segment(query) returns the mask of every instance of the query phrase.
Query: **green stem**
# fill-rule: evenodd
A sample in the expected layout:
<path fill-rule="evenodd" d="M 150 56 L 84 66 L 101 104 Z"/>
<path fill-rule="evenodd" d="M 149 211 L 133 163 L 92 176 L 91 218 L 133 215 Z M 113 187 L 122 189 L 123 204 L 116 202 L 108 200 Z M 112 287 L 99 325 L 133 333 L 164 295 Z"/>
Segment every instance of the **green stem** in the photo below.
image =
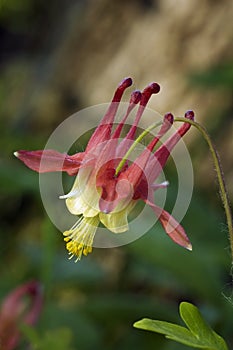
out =
<path fill-rule="evenodd" d="M 163 124 L 163 121 L 161 121 L 156 123 L 155 123 L 150 126 L 141 133 L 136 139 L 128 150 L 125 155 L 120 162 L 117 167 L 115 172 L 115 176 L 117 176 L 127 160 L 130 154 L 134 149 L 137 145 L 139 143 L 140 143 L 143 138 L 151 131 L 159 126 Z"/>
<path fill-rule="evenodd" d="M 189 120 L 185 118 L 175 118 L 174 123 L 175 121 L 180 122 L 185 122 L 190 124 L 197 128 L 199 130 L 206 141 L 209 147 L 211 154 L 213 158 L 214 165 L 216 169 L 217 177 L 219 185 L 220 193 L 222 201 L 226 216 L 229 233 L 229 236 L 231 253 L 232 263 L 233 261 L 233 224 L 231 210 L 229 201 L 223 172 L 219 156 L 215 147 L 211 140 L 211 139 L 208 133 L 205 128 L 198 123 L 191 120 Z"/>

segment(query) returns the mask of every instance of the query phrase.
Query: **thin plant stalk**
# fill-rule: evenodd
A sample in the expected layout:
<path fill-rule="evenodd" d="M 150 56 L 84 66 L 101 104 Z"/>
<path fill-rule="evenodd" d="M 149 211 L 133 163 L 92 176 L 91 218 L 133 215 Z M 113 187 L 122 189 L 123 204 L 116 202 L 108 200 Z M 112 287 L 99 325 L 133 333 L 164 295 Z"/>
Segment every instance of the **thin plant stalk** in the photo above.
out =
<path fill-rule="evenodd" d="M 198 123 L 197 122 L 180 117 L 181 118 L 176 118 L 175 117 L 174 122 L 185 122 L 190 124 L 197 128 L 199 130 L 206 141 L 209 147 L 213 160 L 217 175 L 218 185 L 219 183 L 219 189 L 223 205 L 225 211 L 228 228 L 229 233 L 229 237 L 232 263 L 233 263 L 233 223 L 231 209 L 226 186 L 225 181 L 224 175 L 221 164 L 219 155 L 208 133 L 204 127 Z"/>

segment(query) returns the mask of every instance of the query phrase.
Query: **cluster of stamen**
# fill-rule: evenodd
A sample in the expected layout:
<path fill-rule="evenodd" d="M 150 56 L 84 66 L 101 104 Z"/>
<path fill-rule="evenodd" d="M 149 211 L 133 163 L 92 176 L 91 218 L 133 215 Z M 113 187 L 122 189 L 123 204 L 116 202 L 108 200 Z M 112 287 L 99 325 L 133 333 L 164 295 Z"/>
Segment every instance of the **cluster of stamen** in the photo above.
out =
<path fill-rule="evenodd" d="M 90 218 L 80 217 L 79 219 L 71 229 L 66 231 L 62 234 L 66 237 L 63 238 L 66 243 L 66 247 L 69 252 L 70 259 L 76 256 L 76 261 L 80 260 L 83 253 L 86 257 L 87 254 L 92 252 L 92 248 L 93 244 L 94 236 L 99 223 L 98 217 L 94 217 Z"/>

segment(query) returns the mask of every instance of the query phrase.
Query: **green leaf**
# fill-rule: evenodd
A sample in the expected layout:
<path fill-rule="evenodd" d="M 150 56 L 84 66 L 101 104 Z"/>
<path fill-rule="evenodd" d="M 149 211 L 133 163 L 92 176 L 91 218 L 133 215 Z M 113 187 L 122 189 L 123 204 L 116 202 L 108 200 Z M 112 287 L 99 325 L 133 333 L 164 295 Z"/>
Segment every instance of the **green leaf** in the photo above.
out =
<path fill-rule="evenodd" d="M 146 318 L 141 320 L 134 323 L 134 327 L 159 333 L 164 334 L 167 338 L 189 345 L 193 343 L 194 338 L 190 332 L 184 327 L 174 324 L 168 322 L 155 320 L 147 319 Z"/>
<path fill-rule="evenodd" d="M 227 349 L 226 345 L 222 337 L 221 337 L 210 328 L 210 327 L 203 318 L 199 311 L 197 307 L 191 304 L 186 302 L 182 302 L 180 305 L 180 313 L 181 317 L 194 336 L 202 341 L 205 346 L 209 346 L 210 349 L 219 349 L 223 350 Z"/>
<path fill-rule="evenodd" d="M 164 334 L 166 338 L 170 339 L 189 346 L 196 348 L 210 350 L 228 350 L 227 346 L 223 338 L 213 331 L 203 318 L 200 313 L 198 309 L 193 305 L 183 301 L 180 305 L 180 313 L 181 317 L 187 326 L 188 328 L 183 327 L 172 323 L 162 321 L 147 319 L 143 319 L 134 323 L 134 327 L 159 333 Z"/>

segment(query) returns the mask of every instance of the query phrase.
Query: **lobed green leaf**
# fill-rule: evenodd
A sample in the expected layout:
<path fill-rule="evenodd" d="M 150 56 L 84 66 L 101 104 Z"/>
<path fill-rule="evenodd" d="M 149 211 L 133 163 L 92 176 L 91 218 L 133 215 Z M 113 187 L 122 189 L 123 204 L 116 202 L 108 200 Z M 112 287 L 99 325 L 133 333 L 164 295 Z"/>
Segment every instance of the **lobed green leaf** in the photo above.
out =
<path fill-rule="evenodd" d="M 199 311 L 197 307 L 191 304 L 183 301 L 180 305 L 180 313 L 181 317 L 187 326 L 188 328 L 171 323 L 163 321 L 147 319 L 143 319 L 134 323 L 134 327 L 145 330 L 156 332 L 165 335 L 165 337 L 171 340 L 196 348 L 208 350 L 228 350 L 227 346 L 223 338 L 213 331 L 203 318 Z"/>

